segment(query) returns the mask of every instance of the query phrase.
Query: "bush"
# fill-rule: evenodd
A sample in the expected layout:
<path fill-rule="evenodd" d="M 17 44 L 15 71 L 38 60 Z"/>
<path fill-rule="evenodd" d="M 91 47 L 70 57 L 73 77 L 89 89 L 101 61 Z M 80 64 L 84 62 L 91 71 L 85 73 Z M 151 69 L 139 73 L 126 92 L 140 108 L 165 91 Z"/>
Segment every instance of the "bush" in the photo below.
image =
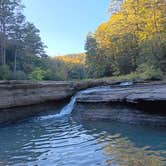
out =
<path fill-rule="evenodd" d="M 39 81 L 43 80 L 45 75 L 45 71 L 44 71 L 40 68 L 36 68 L 33 72 L 29 74 L 29 78 L 30 80 Z"/>
<path fill-rule="evenodd" d="M 27 80 L 27 76 L 24 72 L 20 71 L 18 71 L 14 74 L 13 75 L 13 79 L 16 80 Z"/>
<path fill-rule="evenodd" d="M 137 69 L 136 74 L 138 74 L 141 79 L 150 80 L 161 80 L 163 76 L 163 74 L 161 70 L 160 69 L 156 69 L 153 65 L 151 65 L 144 63 L 145 64 L 141 64 Z"/>
<path fill-rule="evenodd" d="M 2 65 L 1 67 L 0 65 L 0 80 L 7 80 L 11 78 L 11 72 L 9 68 L 10 67 L 6 65 Z"/>

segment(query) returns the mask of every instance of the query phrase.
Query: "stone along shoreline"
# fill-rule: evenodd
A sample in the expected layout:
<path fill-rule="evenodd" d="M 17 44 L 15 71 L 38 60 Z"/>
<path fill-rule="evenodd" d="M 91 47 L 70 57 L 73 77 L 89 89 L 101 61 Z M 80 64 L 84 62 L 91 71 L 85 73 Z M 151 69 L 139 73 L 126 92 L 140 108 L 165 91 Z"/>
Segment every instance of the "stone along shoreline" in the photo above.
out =
<path fill-rule="evenodd" d="M 77 96 L 76 101 L 75 107 L 73 112 L 74 116 L 83 119 L 91 119 L 120 120 L 125 122 L 144 121 L 157 121 L 163 124 L 166 118 L 165 112 L 166 104 L 166 82 L 136 83 L 129 86 L 119 86 L 120 81 L 102 81 L 90 80 L 92 81 L 76 82 L 67 82 L 45 81 L 41 82 L 23 81 L 0 81 L 0 123 L 3 123 L 22 119 L 23 118 L 37 114 L 37 113 L 45 111 L 44 107 L 39 105 L 39 107 L 31 106 L 32 105 L 40 104 L 51 101 L 56 105 L 66 99 L 70 99 L 75 93 L 83 89 L 99 86 L 110 86 L 110 88 L 106 90 L 102 87 L 100 87 L 100 91 L 92 92 L 84 94 Z M 149 116 L 146 115 L 142 112 L 145 111 Z M 26 108 L 21 107 L 26 105 Z M 32 108 L 36 107 L 36 109 L 30 109 Z"/>
<path fill-rule="evenodd" d="M 106 89 L 102 87 L 99 91 L 95 91 L 88 93 L 84 93 L 77 97 L 76 101 L 76 105 L 74 109 L 73 114 L 77 119 L 92 120 L 102 120 L 117 121 L 134 124 L 150 124 L 162 126 L 166 126 L 166 82 L 153 82 L 151 83 L 146 83 L 136 84 L 129 86 L 112 86 Z"/>

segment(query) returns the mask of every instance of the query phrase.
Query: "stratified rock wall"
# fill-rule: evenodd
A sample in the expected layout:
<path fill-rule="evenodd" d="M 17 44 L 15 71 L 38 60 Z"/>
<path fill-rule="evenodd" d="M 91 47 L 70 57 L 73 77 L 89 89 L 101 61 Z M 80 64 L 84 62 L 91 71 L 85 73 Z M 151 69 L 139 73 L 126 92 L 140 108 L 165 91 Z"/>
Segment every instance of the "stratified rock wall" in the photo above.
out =
<path fill-rule="evenodd" d="M 105 85 L 110 84 L 110 85 L 119 83 L 120 82 L 112 81 L 108 82 L 98 81 L 90 81 L 80 82 L 74 81 L 76 82 L 58 81 L 42 81 L 38 82 L 28 81 L 0 81 L 0 109 L 7 108 L 9 108 L 21 106 L 25 106 L 29 105 L 42 103 L 48 101 L 52 101 L 63 100 L 67 98 L 70 98 L 75 93 L 80 90 L 95 86 Z"/>
<path fill-rule="evenodd" d="M 4 82 L 0 84 L 0 109 L 5 108 L 7 108 L 19 106 L 23 106 L 41 103 L 46 101 L 55 100 L 62 100 L 66 98 L 68 98 L 73 95 L 74 92 L 72 86 L 71 88 L 71 84 L 66 82 L 33 82 L 23 81 L 21 82 L 7 82 L 9 83 Z"/>
<path fill-rule="evenodd" d="M 137 84 L 129 86 L 113 86 L 109 88 L 105 89 L 105 88 L 95 91 L 87 93 L 83 93 L 79 96 L 78 96 L 76 100 L 76 104 L 73 112 L 73 116 L 79 119 L 92 120 L 102 120 L 117 121 L 135 124 L 150 124 L 162 126 L 166 126 L 166 83 L 159 83 Z"/>
<path fill-rule="evenodd" d="M 77 98 L 77 103 L 85 103 L 112 102 L 119 102 L 134 103 L 138 103 L 141 101 L 165 101 L 166 103 L 166 83 L 151 83 L 147 84 L 137 84 L 129 86 L 112 86 L 112 88 L 105 90 L 105 89 L 98 91 L 90 93 L 86 93 L 81 95 Z"/>
<path fill-rule="evenodd" d="M 136 108 L 123 105 L 113 105 L 110 103 L 86 103 L 77 103 L 76 107 L 74 108 L 73 115 L 74 118 L 80 120 L 93 120 L 112 121 L 110 122 L 115 121 L 132 124 L 148 125 L 161 126 L 166 126 L 166 113 L 160 112 L 158 111 L 160 110 L 156 110 L 156 113 L 152 112 L 150 111 L 152 110 L 145 111 Z"/>

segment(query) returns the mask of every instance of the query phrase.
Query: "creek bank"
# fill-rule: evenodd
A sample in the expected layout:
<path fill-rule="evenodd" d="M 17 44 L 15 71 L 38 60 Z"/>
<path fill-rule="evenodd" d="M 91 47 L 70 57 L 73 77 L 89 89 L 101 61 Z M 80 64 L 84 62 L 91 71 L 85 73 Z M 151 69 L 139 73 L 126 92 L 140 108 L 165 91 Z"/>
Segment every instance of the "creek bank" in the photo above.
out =
<path fill-rule="evenodd" d="M 42 112 L 45 112 L 50 109 L 54 110 L 56 113 L 56 108 L 60 103 L 64 103 L 69 102 L 69 99 L 77 92 L 83 89 L 85 89 L 91 87 L 110 84 L 111 85 L 117 84 L 120 82 L 114 81 L 107 82 L 99 81 L 94 81 L 76 82 L 54 81 L 42 81 L 38 82 L 30 81 L 0 81 L 0 124 L 3 124 L 14 123 L 18 121 L 22 120 L 28 117 L 38 114 Z M 50 104 L 52 104 L 51 108 Z M 63 108 L 61 106 L 61 108 L 59 110 Z"/>
<path fill-rule="evenodd" d="M 128 86 L 112 86 L 106 89 L 102 88 L 98 91 L 94 91 L 87 93 L 83 93 L 77 97 L 75 107 L 72 115 L 78 119 L 95 120 L 102 120 L 117 121 L 134 124 L 150 124 L 162 126 L 166 126 L 166 82 L 151 82 L 153 83 L 148 83 L 136 84 Z"/>
<path fill-rule="evenodd" d="M 60 101 L 65 99 L 69 99 L 72 96 L 77 92 L 83 89 L 85 89 L 91 87 L 103 85 L 110 85 L 117 84 L 120 82 L 114 81 L 107 82 L 99 81 L 95 81 L 75 82 L 55 81 L 43 81 L 39 82 L 27 81 L 0 81 L 0 109 L 17 107 L 21 106 L 25 106 L 42 103 L 49 101 Z"/>
<path fill-rule="evenodd" d="M 48 102 L 34 105 L 18 107 L 10 108 L 1 109 L 0 112 L 0 126 L 6 125 L 9 124 L 18 123 L 16 122 L 27 120 L 25 119 L 33 116 L 40 115 L 44 114 L 44 116 L 51 113 L 52 114 L 58 113 L 61 109 L 68 101 L 64 100 L 66 101 L 58 102 Z"/>
<path fill-rule="evenodd" d="M 117 86 L 121 81 L 100 81 L 93 80 L 89 81 L 79 82 L 47 81 L 38 82 L 28 81 L 0 81 L 0 124 L 9 123 L 17 121 L 37 114 L 41 112 L 45 112 L 47 110 L 45 107 L 47 102 L 54 102 L 54 108 L 61 102 L 67 99 L 69 99 L 77 92 L 81 90 L 93 87 L 99 86 L 106 86 L 110 85 L 110 88 L 106 90 L 104 87 L 99 87 L 100 91 L 80 94 L 82 95 L 77 96 L 73 114 L 79 118 L 86 119 L 118 120 L 120 121 L 129 122 L 139 121 L 144 123 L 152 121 L 159 124 L 166 124 L 165 118 L 166 98 L 166 82 L 136 83 L 134 85 L 126 86 Z M 127 104 L 143 108 L 147 111 L 146 116 L 141 109 L 128 109 Z M 162 105 L 162 109 L 158 108 Z M 120 107 L 125 104 L 125 107 Z M 37 107 L 36 104 L 40 104 Z"/>

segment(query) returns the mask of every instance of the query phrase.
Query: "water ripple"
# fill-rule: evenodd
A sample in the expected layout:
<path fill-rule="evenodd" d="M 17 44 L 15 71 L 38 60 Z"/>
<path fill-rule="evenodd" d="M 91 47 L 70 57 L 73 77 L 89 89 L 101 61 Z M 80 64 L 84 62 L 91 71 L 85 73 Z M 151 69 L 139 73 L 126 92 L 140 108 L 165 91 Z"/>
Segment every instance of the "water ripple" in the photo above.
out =
<path fill-rule="evenodd" d="M 8 127 L 0 128 L 0 140 L 1 144 L 0 151 L 0 165 L 24 166 L 32 166 L 36 165 L 45 166 L 86 166 L 84 165 L 93 166 L 99 165 L 104 166 L 118 166 L 137 165 L 141 162 L 142 165 L 150 166 L 163 165 L 165 164 L 166 154 L 166 134 L 164 129 L 157 129 L 159 130 L 144 127 L 140 127 L 120 125 L 117 123 L 92 122 L 88 121 L 79 123 L 70 118 L 66 118 L 58 120 L 53 120 L 49 123 L 38 118 L 34 118 L 26 122 Z"/>

